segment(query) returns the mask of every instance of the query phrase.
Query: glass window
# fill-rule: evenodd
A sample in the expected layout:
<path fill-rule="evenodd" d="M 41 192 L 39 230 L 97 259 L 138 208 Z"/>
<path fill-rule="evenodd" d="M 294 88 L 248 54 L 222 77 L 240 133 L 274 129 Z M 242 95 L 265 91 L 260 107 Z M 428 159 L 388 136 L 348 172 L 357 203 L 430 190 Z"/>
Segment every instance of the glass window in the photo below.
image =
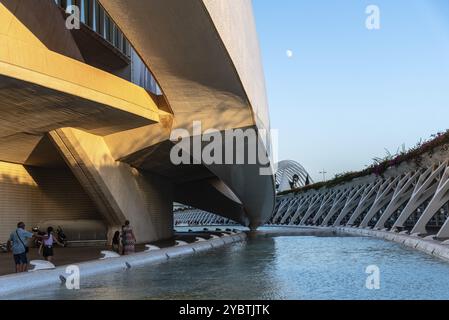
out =
<path fill-rule="evenodd" d="M 136 53 L 132 48 L 129 42 L 123 33 L 107 14 L 103 8 L 97 0 L 54 0 L 56 4 L 65 9 L 71 5 L 76 5 L 79 7 L 81 16 L 80 18 L 82 23 L 86 24 L 108 41 L 125 55 L 131 59 L 131 82 L 132 82 L 150 91 L 155 94 L 160 95 L 161 91 L 156 82 L 154 77 Z"/>
<path fill-rule="evenodd" d="M 81 16 L 81 21 L 85 24 L 89 26 L 90 28 L 95 29 L 94 26 L 94 4 L 93 0 L 79 0 L 80 4 Z"/>
<path fill-rule="evenodd" d="M 155 79 L 150 72 L 146 66 L 137 54 L 135 50 L 131 49 L 131 82 L 157 95 L 161 95 L 161 91 L 157 84 Z"/>
<path fill-rule="evenodd" d="M 80 13 L 80 19 L 82 23 L 87 24 L 86 18 L 87 16 L 87 0 L 78 0 L 77 3 L 79 5 Z"/>
<path fill-rule="evenodd" d="M 104 27 L 105 33 L 104 35 L 107 41 L 112 42 L 112 34 L 111 21 L 109 17 L 109 16 L 106 15 L 108 14 L 104 14 Z"/>

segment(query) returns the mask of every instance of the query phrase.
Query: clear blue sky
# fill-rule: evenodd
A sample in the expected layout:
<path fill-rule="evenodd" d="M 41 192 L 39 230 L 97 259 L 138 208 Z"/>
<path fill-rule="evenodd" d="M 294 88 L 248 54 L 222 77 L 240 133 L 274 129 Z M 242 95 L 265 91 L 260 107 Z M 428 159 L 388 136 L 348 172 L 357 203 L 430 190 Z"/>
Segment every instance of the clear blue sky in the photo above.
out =
<path fill-rule="evenodd" d="M 449 0 L 281 0 L 277 1 L 253 0 L 265 71 L 271 118 L 271 128 L 279 130 L 280 141 L 279 158 L 297 160 L 307 169 L 315 180 L 323 179 L 318 173 L 324 168 L 328 172 L 327 179 L 338 173 L 362 169 L 372 162 L 372 158 L 385 155 L 385 148 L 394 153 L 404 142 L 408 149 L 421 139 L 427 138 L 432 134 L 449 128 Z M 380 7 L 381 29 L 369 31 L 365 26 L 365 9 L 370 3 Z M 294 52 L 292 58 L 287 56 L 287 50 Z"/>

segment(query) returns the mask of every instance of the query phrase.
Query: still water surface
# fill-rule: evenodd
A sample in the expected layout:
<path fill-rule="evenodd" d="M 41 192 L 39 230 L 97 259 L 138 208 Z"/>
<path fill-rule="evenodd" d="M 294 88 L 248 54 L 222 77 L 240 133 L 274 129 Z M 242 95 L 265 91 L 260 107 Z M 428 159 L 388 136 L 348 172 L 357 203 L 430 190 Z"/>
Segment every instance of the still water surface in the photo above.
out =
<path fill-rule="evenodd" d="M 398 244 L 372 238 L 356 237 L 340 237 L 286 236 L 283 232 L 266 234 L 262 232 L 244 242 L 187 257 L 172 260 L 167 263 L 143 267 L 82 280 L 80 291 L 70 291 L 62 287 L 48 287 L 11 297 L 15 299 L 211 299 L 449 299 L 449 264 L 422 253 L 409 249 Z M 380 269 L 380 290 L 368 290 L 365 285 L 368 274 L 364 272 L 369 265 L 377 265 Z"/>

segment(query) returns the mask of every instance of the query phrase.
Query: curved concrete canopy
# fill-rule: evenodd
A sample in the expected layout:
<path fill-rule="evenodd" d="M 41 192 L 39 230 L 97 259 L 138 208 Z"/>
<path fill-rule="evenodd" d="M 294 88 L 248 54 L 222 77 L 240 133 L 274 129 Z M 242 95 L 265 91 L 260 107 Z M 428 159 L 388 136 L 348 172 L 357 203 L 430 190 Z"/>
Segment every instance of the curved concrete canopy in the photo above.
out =
<path fill-rule="evenodd" d="M 259 55 L 254 24 L 251 12 L 251 2 L 248 0 L 219 5 L 212 1 L 140 0 L 100 0 L 105 9 L 129 40 L 137 52 L 156 78 L 169 104 L 174 116 L 171 128 L 183 128 L 192 132 L 193 121 L 201 121 L 203 131 L 212 128 L 222 131 L 233 128 L 269 128 L 265 88 Z M 210 171 L 223 181 L 242 202 L 244 214 L 238 221 L 255 226 L 264 223 L 271 215 L 274 204 L 274 185 L 273 176 L 261 176 L 259 172 L 260 165 L 217 165 L 207 166 Z M 252 20 L 247 21 L 241 20 L 250 15 Z"/>
<path fill-rule="evenodd" d="M 215 26 L 235 66 L 248 98 L 254 111 L 255 120 L 258 127 L 269 129 L 270 125 L 269 118 L 264 73 L 262 67 L 259 45 L 251 0 L 229 1 L 203 0 L 203 2 L 212 19 Z"/>

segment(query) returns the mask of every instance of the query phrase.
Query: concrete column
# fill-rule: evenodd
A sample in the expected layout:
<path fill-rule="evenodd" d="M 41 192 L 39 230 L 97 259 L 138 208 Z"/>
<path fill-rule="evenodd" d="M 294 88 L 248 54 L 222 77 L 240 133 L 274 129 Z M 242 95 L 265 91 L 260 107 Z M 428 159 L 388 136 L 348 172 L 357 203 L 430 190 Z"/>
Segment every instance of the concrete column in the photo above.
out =
<path fill-rule="evenodd" d="M 63 128 L 51 132 L 48 134 L 76 177 L 98 207 L 109 227 L 111 232 L 119 229 L 126 219 L 130 221 L 138 242 L 143 243 L 173 237 L 173 215 L 172 211 L 173 195 L 173 187 L 166 179 L 142 172 L 124 163 L 114 160 L 107 145 L 101 137 L 71 128 Z"/>

